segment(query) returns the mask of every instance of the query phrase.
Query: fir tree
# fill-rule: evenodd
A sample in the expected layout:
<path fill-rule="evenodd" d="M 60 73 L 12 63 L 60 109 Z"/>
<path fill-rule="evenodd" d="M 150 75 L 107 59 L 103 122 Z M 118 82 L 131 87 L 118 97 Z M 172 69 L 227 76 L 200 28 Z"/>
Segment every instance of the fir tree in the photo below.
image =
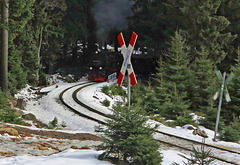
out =
<path fill-rule="evenodd" d="M 39 66 L 37 64 L 37 45 L 35 39 L 34 41 L 34 36 L 33 34 L 34 32 L 30 23 L 28 23 L 21 34 L 19 34 L 18 39 L 18 47 L 21 51 L 22 57 L 22 61 L 24 70 L 26 70 L 27 74 L 27 83 L 29 83 L 32 85 L 36 85 L 38 84 L 36 74 L 36 70 L 40 69 L 39 68 Z"/>
<path fill-rule="evenodd" d="M 103 144 L 102 144 L 97 148 L 105 150 L 107 151 L 104 154 L 105 158 L 109 155 L 114 155 L 120 160 L 125 160 L 123 161 L 131 160 L 137 164 L 141 164 L 156 165 L 161 163 L 162 159 L 161 155 L 158 151 L 159 146 L 157 142 L 153 138 L 152 134 L 154 133 L 154 129 L 147 125 L 146 124 L 147 118 L 142 115 L 142 110 L 138 107 L 133 109 L 133 106 L 129 109 L 120 105 L 114 108 L 114 115 L 111 115 L 112 119 L 107 121 L 106 127 L 105 131 L 103 128 L 98 129 L 102 132 L 104 132 L 103 140 Z"/>
<path fill-rule="evenodd" d="M 200 149 L 193 147 L 193 149 L 191 153 L 190 154 L 191 157 L 189 158 L 181 154 L 178 154 L 182 157 L 188 160 L 186 161 L 188 162 L 182 162 L 186 165 L 210 165 L 214 160 L 215 159 L 211 158 L 212 155 L 211 150 L 205 150 L 204 144 L 202 144 Z M 180 165 L 174 162 L 173 164 L 176 165 Z"/>
<path fill-rule="evenodd" d="M 214 73 L 214 62 L 212 62 L 209 58 L 208 60 L 209 51 L 202 46 L 200 50 L 196 52 L 197 56 L 196 60 L 194 64 L 192 64 L 192 68 L 194 71 L 194 87 L 192 96 L 193 95 L 191 99 L 191 106 L 194 111 L 197 111 L 204 112 L 204 108 L 206 111 L 206 107 L 209 107 L 215 104 L 211 104 L 213 103 L 213 99 L 212 99 L 214 94 L 217 90 L 216 81 L 216 76 Z"/>
<path fill-rule="evenodd" d="M 165 59 L 162 63 L 162 65 L 157 68 L 156 80 L 157 84 L 156 93 L 159 100 L 160 106 L 159 104 L 160 114 L 162 111 L 165 115 L 169 113 L 174 120 L 181 114 L 188 109 L 189 105 L 189 101 L 188 97 L 190 93 L 187 91 L 190 91 L 192 87 L 193 77 L 192 73 L 189 67 L 188 55 L 187 50 L 188 52 L 188 47 L 187 47 L 185 38 L 183 36 L 183 31 L 177 31 L 169 43 L 169 49 L 165 55 Z M 180 104 L 176 104 L 177 101 Z"/>
<path fill-rule="evenodd" d="M 61 23 L 65 11 L 67 7 L 65 1 L 63 0 L 54 0 L 50 1 L 44 0 L 39 1 L 37 0 L 34 4 L 34 17 L 32 20 L 31 25 L 35 33 L 34 34 L 34 39 L 38 49 L 37 54 L 37 65 L 36 76 L 37 82 L 42 80 L 39 79 L 41 72 L 41 67 L 44 66 L 51 70 L 53 66 L 56 62 L 58 58 L 60 50 L 63 41 L 62 40 L 64 31 L 62 26 Z"/>
<path fill-rule="evenodd" d="M 27 71 L 25 67 L 24 66 L 22 54 L 22 50 L 18 49 L 19 44 L 20 45 L 21 41 L 19 37 L 23 32 L 27 24 L 31 19 L 33 16 L 32 8 L 34 1 L 35 0 L 21 0 L 17 1 L 11 1 L 9 6 L 10 16 L 11 21 L 9 23 L 9 75 L 9 84 L 10 92 L 12 93 L 16 92 L 17 89 L 24 87 L 24 86 L 27 82 Z"/>
<path fill-rule="evenodd" d="M 240 140 L 240 119 L 237 117 L 233 117 L 233 121 L 228 125 L 223 127 L 223 129 L 220 133 L 220 139 L 225 141 L 229 141 L 238 143 Z"/>
<path fill-rule="evenodd" d="M 217 12 L 221 3 L 221 0 L 201 0 L 197 1 L 187 0 L 167 0 L 166 5 L 169 12 L 174 12 L 178 14 L 173 15 L 172 19 L 177 19 L 182 21 L 180 27 L 183 27 L 187 31 L 188 35 L 187 34 L 188 43 L 191 47 L 190 52 L 191 64 L 198 57 L 195 52 L 202 49 L 202 45 L 209 53 L 208 58 L 215 63 L 213 65 L 219 64 L 224 59 L 227 54 L 228 45 L 237 37 L 228 32 L 224 31 L 230 23 L 224 16 L 217 15 Z"/>
<path fill-rule="evenodd" d="M 231 102 L 223 104 L 221 112 L 221 116 L 226 120 L 226 125 L 228 125 L 233 121 L 233 117 L 236 116 L 240 116 L 239 105 L 240 107 L 240 77 L 239 79 L 240 71 L 240 48 L 238 48 L 236 52 L 238 56 L 237 57 L 235 60 L 236 64 L 231 67 L 231 73 L 232 71 L 235 75 L 232 80 L 228 85 L 228 90 L 231 98 Z"/>
<path fill-rule="evenodd" d="M 230 25 L 226 27 L 225 32 L 231 32 L 231 34 L 240 36 L 240 31 L 239 27 L 240 25 L 239 21 L 235 21 L 240 19 L 240 1 L 238 0 L 222 0 L 222 2 L 219 8 L 217 14 L 226 17 L 230 23 Z M 240 39 L 239 37 L 235 37 L 237 38 L 230 44 L 232 45 L 225 45 L 228 47 L 223 49 L 227 50 L 228 55 L 225 58 L 223 62 L 222 60 L 221 66 L 222 66 L 224 71 L 228 71 L 231 69 L 231 65 L 229 65 L 234 63 L 234 59 L 236 59 L 237 55 L 236 51 L 235 51 L 240 44 Z"/>
<path fill-rule="evenodd" d="M 144 47 L 147 47 L 146 52 L 147 50 L 148 54 L 152 54 L 159 58 L 161 51 L 162 51 L 167 47 L 166 40 L 167 42 L 172 34 L 173 36 L 173 34 L 176 29 L 176 25 L 175 20 L 171 19 L 169 19 L 169 13 L 168 13 L 164 4 L 167 0 L 160 0 L 162 1 L 156 0 L 149 1 L 141 0 L 134 0 L 134 3 L 132 7 L 133 16 L 129 17 L 128 20 L 128 28 L 130 31 L 134 31 L 140 36 L 137 43 L 136 44 L 144 50 Z"/>

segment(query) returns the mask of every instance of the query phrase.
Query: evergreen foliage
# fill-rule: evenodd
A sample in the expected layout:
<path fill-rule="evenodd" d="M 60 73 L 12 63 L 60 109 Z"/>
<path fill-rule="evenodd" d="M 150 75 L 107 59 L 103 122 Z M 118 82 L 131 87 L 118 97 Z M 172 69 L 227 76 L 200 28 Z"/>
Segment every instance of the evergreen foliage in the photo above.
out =
<path fill-rule="evenodd" d="M 236 51 L 237 55 L 238 55 L 236 59 L 235 60 L 235 65 L 232 65 L 231 70 L 235 75 L 230 83 L 227 85 L 229 93 L 231 98 L 231 102 L 223 104 L 222 108 L 221 115 L 226 121 L 227 126 L 232 121 L 233 121 L 234 116 L 240 116 L 239 105 L 240 107 L 240 77 L 239 79 L 240 71 L 240 49 L 239 47 Z"/>
<path fill-rule="evenodd" d="M 207 49 L 204 48 L 206 47 L 202 47 L 199 51 L 196 51 L 197 56 L 196 61 L 192 66 L 192 68 L 194 71 L 194 87 L 195 87 L 192 92 L 192 97 L 191 106 L 194 111 L 198 111 L 203 112 L 206 110 L 206 107 L 214 108 L 212 107 L 214 106 L 212 97 L 217 90 L 216 81 L 216 76 L 214 73 L 214 63 L 209 59 L 208 58 L 209 53 Z"/>
<path fill-rule="evenodd" d="M 235 21 L 240 19 L 240 1 L 238 0 L 222 0 L 222 2 L 219 8 L 217 14 L 226 17 L 230 23 L 226 28 L 225 31 L 228 32 L 232 32 L 230 33 L 234 35 L 238 35 L 238 36 L 230 45 L 229 43 L 228 47 L 224 49 L 228 52 L 228 54 L 224 60 L 225 61 L 222 61 L 221 65 L 224 69 L 224 71 L 229 71 L 231 67 L 232 66 L 228 64 L 233 64 L 235 59 L 237 58 L 237 54 L 235 50 L 239 48 L 238 47 L 240 44 L 240 37 L 239 39 L 240 31 L 240 25 L 239 21 Z"/>
<path fill-rule="evenodd" d="M 193 76 L 189 66 L 188 55 L 187 50 L 188 52 L 188 46 L 186 45 L 186 41 L 183 35 L 183 31 L 177 31 L 171 39 L 169 43 L 169 48 L 164 57 L 166 61 L 160 61 L 157 70 L 156 78 L 155 79 L 157 83 L 156 94 L 160 104 L 159 107 L 159 113 L 164 115 L 162 116 L 168 115 L 168 117 L 172 119 L 176 119 L 180 115 L 189 108 L 188 92 L 192 87 L 192 81 Z"/>
<path fill-rule="evenodd" d="M 224 127 L 222 131 L 220 133 L 220 139 L 225 141 L 229 141 L 238 143 L 240 140 L 240 119 L 236 117 L 234 117 L 232 122 L 228 125 Z"/>
<path fill-rule="evenodd" d="M 0 121 L 2 122 L 6 122 L 16 124 L 24 124 L 24 121 L 20 118 L 18 117 L 20 116 L 16 115 L 14 111 L 9 108 L 9 105 L 7 97 L 5 93 L 3 93 L 0 89 Z"/>
<path fill-rule="evenodd" d="M 148 54 L 152 54 L 159 58 L 162 49 L 163 51 L 167 46 L 165 42 L 169 40 L 169 37 L 173 34 L 176 29 L 176 25 L 175 20 L 172 19 L 168 17 L 169 15 L 164 4 L 166 0 L 160 0 L 162 1 L 156 0 L 148 1 L 138 0 L 134 0 L 134 4 L 132 7 L 133 16 L 129 17 L 128 20 L 128 28 L 130 31 L 134 31 L 140 36 L 137 43 L 136 44 L 137 48 L 139 45 L 143 51 L 147 46 L 146 52 L 147 50 Z"/>
<path fill-rule="evenodd" d="M 37 57 L 37 68 L 36 73 L 37 81 L 39 81 L 39 77 L 41 66 L 44 66 L 48 68 L 47 72 L 51 72 L 53 67 L 60 55 L 61 48 L 62 46 L 64 29 L 61 24 L 62 19 L 64 15 L 64 13 L 67 7 L 65 1 L 66 0 L 54 0 L 50 1 L 44 0 L 40 0 L 42 1 L 35 1 L 34 6 L 34 17 L 32 20 L 31 24 L 32 28 L 34 31 L 34 38 L 38 49 L 36 53 Z"/>
<path fill-rule="evenodd" d="M 200 149 L 193 147 L 193 149 L 191 153 L 190 154 L 191 157 L 189 158 L 183 155 L 179 154 L 182 157 L 188 160 L 186 161 L 188 162 L 182 162 L 186 165 L 210 165 L 214 160 L 215 159 L 211 158 L 212 154 L 211 155 L 211 150 L 205 150 L 204 144 L 203 146 L 202 144 Z M 178 164 L 174 162 L 173 164 L 175 165 L 179 165 Z"/>
<path fill-rule="evenodd" d="M 166 4 L 169 11 L 177 10 L 178 15 L 176 15 L 178 20 L 180 18 L 183 25 L 183 28 L 187 31 L 188 35 L 187 36 L 188 44 L 191 45 L 190 56 L 191 54 L 191 61 L 195 61 L 198 56 L 194 53 L 197 51 L 203 46 L 209 53 L 208 57 L 215 65 L 220 63 L 224 59 L 227 54 L 225 48 L 228 49 L 225 46 L 230 44 L 236 37 L 229 32 L 224 31 L 230 23 L 224 16 L 217 15 L 217 12 L 221 3 L 221 0 L 202 0 L 198 1 L 184 0 L 169 0 Z"/>
<path fill-rule="evenodd" d="M 107 95 L 113 95 L 114 96 L 115 95 L 126 96 L 126 92 L 127 91 L 123 90 L 123 88 L 116 85 L 110 86 L 104 85 L 106 86 L 103 86 L 101 90 L 103 90 L 101 91 Z"/>
<path fill-rule="evenodd" d="M 97 147 L 106 151 L 103 156 L 107 157 L 110 155 L 114 155 L 120 160 L 128 161 L 132 161 L 138 164 L 156 165 L 161 163 L 162 159 L 158 150 L 159 146 L 157 142 L 153 138 L 152 134 L 154 133 L 154 129 L 147 125 L 146 124 L 147 118 L 143 116 L 142 111 L 139 106 L 134 108 L 132 107 L 129 109 L 124 106 L 119 105 L 113 109 L 115 114 L 111 115 L 112 119 L 107 121 L 106 129 L 100 127 L 97 130 L 104 133 L 103 140 L 103 144 Z"/>
<path fill-rule="evenodd" d="M 48 127 L 49 129 L 53 129 L 57 127 L 58 123 L 58 121 L 57 117 L 53 117 L 55 118 L 50 122 L 49 123 Z"/>
<path fill-rule="evenodd" d="M 65 30 L 64 37 L 64 45 L 63 49 L 65 58 L 68 57 L 68 50 L 71 50 L 72 56 L 69 60 L 69 62 L 74 63 L 78 62 L 83 64 L 89 60 L 91 55 L 94 50 L 95 53 L 96 47 L 95 45 L 96 41 L 96 33 L 97 27 L 96 22 L 94 18 L 93 10 L 94 4 L 92 0 L 68 0 L 70 1 L 66 1 L 67 5 L 67 10 L 62 22 L 63 25 Z M 77 52 L 78 48 L 82 50 L 82 55 Z M 83 45 L 79 46 L 78 45 L 79 41 Z"/>
<path fill-rule="evenodd" d="M 27 71 L 23 63 L 22 53 L 23 50 L 18 47 L 19 46 L 21 42 L 21 38 L 19 37 L 25 30 L 25 28 L 28 22 L 32 19 L 33 15 L 32 7 L 34 2 L 34 0 L 21 0 L 17 1 L 12 1 L 10 2 L 9 11 L 11 13 L 9 19 L 10 19 L 9 24 L 9 61 L 9 84 L 10 92 L 12 93 L 16 92 L 17 89 L 24 87 L 24 86 L 27 82 Z"/>

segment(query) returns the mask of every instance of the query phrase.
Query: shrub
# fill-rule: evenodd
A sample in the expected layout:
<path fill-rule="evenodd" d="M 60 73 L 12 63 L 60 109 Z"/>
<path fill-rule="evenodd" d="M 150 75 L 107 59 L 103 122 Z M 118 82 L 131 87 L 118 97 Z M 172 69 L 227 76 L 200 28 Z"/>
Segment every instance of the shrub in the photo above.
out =
<path fill-rule="evenodd" d="M 222 140 L 234 142 L 239 142 L 240 140 L 240 119 L 235 117 L 234 118 L 233 122 L 230 123 L 230 125 L 224 127 L 223 129 L 224 130 L 220 132 L 220 139 Z"/>
<path fill-rule="evenodd" d="M 115 95 L 126 96 L 126 92 L 121 88 L 123 87 L 116 86 L 118 85 L 110 86 L 110 87 L 106 85 L 107 86 L 103 86 L 102 88 L 102 92 L 106 94 L 107 95 Z"/>
<path fill-rule="evenodd" d="M 48 129 L 49 127 L 49 129 L 53 129 L 57 127 L 58 121 L 57 117 L 53 117 L 55 118 L 50 122 L 49 123 Z"/>
<path fill-rule="evenodd" d="M 11 108 L 8 108 L 4 109 L 0 109 L 0 121 L 10 123 L 16 124 L 23 125 L 24 123 L 23 119 L 19 117 L 19 116 L 15 114 L 14 110 L 9 109 Z"/>
<path fill-rule="evenodd" d="M 102 103 L 104 106 L 109 107 L 110 105 L 110 101 L 107 99 L 105 99 Z"/>
<path fill-rule="evenodd" d="M 195 125 L 196 127 L 196 123 L 193 121 L 192 116 L 189 111 L 185 111 L 182 116 L 177 117 L 176 122 L 175 120 L 176 125 L 181 126 L 183 126 L 187 124 Z"/>
<path fill-rule="evenodd" d="M 14 110 L 12 110 L 10 109 L 7 97 L 1 90 L 0 88 L 0 121 L 2 122 L 6 122 L 16 124 L 20 124 L 20 125 L 24 124 L 24 123 L 23 119 L 19 118 L 19 116 L 15 114 Z"/>
<path fill-rule="evenodd" d="M 110 88 L 106 85 L 102 87 L 101 91 L 107 95 L 109 94 Z"/>

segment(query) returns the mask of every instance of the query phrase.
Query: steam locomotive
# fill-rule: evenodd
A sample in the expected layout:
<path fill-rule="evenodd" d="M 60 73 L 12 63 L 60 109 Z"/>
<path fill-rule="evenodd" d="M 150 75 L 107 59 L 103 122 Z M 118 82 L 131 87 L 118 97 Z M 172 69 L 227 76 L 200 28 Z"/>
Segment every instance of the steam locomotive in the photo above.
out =
<path fill-rule="evenodd" d="M 112 52 L 103 50 L 100 52 L 96 51 L 95 54 L 92 55 L 89 65 L 88 80 L 97 81 L 106 81 L 109 75 L 115 72 L 117 72 L 118 73 L 121 66 L 122 55 L 119 53 Z"/>
<path fill-rule="evenodd" d="M 119 52 L 113 52 L 105 50 L 103 50 L 100 52 L 96 51 L 92 56 L 89 65 L 88 80 L 95 81 L 106 81 L 109 75 L 115 72 L 118 74 L 121 68 L 123 60 L 122 54 Z M 155 69 L 157 65 L 156 59 L 153 57 L 149 55 L 143 54 L 133 54 L 131 59 L 134 70 L 137 77 L 142 79 L 147 79 L 150 75 L 151 74 L 155 72 Z"/>

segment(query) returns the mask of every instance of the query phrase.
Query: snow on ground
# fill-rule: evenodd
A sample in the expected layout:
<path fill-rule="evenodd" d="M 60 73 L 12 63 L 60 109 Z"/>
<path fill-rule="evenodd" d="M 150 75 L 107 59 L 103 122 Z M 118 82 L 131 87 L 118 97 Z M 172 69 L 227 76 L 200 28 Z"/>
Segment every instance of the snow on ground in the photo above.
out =
<path fill-rule="evenodd" d="M 47 124 L 55 118 L 53 117 L 57 117 L 60 125 L 63 121 L 67 126 L 65 131 L 72 132 L 86 132 L 94 134 L 95 126 L 97 125 L 95 122 L 85 119 L 74 114 L 61 104 L 58 98 L 60 93 L 65 89 L 73 85 L 81 83 L 87 82 L 86 78 L 81 79 L 78 83 L 65 83 L 61 81 L 55 81 L 53 76 L 51 81 L 56 83 L 55 84 L 45 88 L 41 89 L 41 92 L 50 92 L 38 100 L 34 99 L 38 96 L 31 91 L 29 86 L 22 90 L 16 97 L 20 97 L 23 96 L 27 102 L 24 113 L 32 113 L 42 122 Z M 25 156 L 12 157 L 1 159 L 0 164 L 14 164 L 27 165 L 33 164 L 37 165 L 46 164 L 59 164 L 57 165 L 66 164 L 70 164 L 93 165 L 101 164 L 106 165 L 111 163 L 107 162 L 99 161 L 98 162 L 97 157 L 101 152 L 96 151 L 92 150 L 76 150 L 70 149 L 60 153 L 50 156 L 33 157 Z M 98 84 L 93 87 L 89 87 L 84 89 L 83 93 L 78 94 L 78 96 L 88 103 L 88 104 L 99 108 L 104 112 L 110 113 L 111 112 L 109 108 L 103 106 L 101 102 L 106 98 L 111 101 L 111 107 L 116 100 L 121 100 L 121 98 L 112 98 L 106 95 L 101 92 L 101 87 L 104 85 L 109 85 L 106 83 L 102 83 Z M 159 130 L 198 141 L 202 141 L 202 137 L 193 135 L 191 130 L 181 127 L 172 128 L 156 122 L 149 119 L 149 124 L 159 124 Z M 162 165 L 171 165 L 174 161 L 182 165 L 183 158 L 178 155 L 180 151 L 168 150 L 161 150 L 161 152 L 164 157 Z M 240 148 L 240 144 L 218 141 L 220 142 L 213 142 L 212 140 L 214 132 L 203 127 L 200 128 L 205 131 L 209 137 L 206 140 L 207 143 L 233 147 L 234 148 Z"/>
<path fill-rule="evenodd" d="M 94 133 L 94 127 L 97 123 L 83 118 L 79 116 L 68 110 L 68 108 L 63 105 L 59 99 L 59 96 L 62 91 L 68 87 L 82 83 L 86 83 L 88 79 L 83 79 L 76 83 L 66 83 L 60 82 L 52 86 L 47 87 L 46 89 L 44 88 L 40 90 L 43 91 L 48 91 L 49 93 L 41 98 L 37 100 L 26 100 L 25 114 L 26 113 L 31 113 L 35 115 L 40 121 L 46 124 L 47 124 L 51 121 L 56 117 L 60 126 L 63 122 L 66 126 L 67 127 L 63 129 L 72 130 L 74 130 L 80 132 L 85 132 Z M 25 96 L 29 94 L 28 90 L 25 90 Z M 30 98 L 32 97 L 27 97 Z"/>
<path fill-rule="evenodd" d="M 56 154 L 49 156 L 43 156 L 35 157 L 25 156 L 11 157 L 3 159 L 1 159 L 0 164 L 1 165 L 49 165 L 80 165 L 110 165 L 111 163 L 105 161 L 101 161 L 97 159 L 98 155 L 102 153 L 102 151 L 86 150 L 79 150 L 69 149 L 57 154 Z"/>
<path fill-rule="evenodd" d="M 79 99 L 80 97 L 82 101 L 88 105 L 94 108 L 96 108 L 100 110 L 105 113 L 111 113 L 113 105 L 114 105 L 118 102 L 123 102 L 123 98 L 120 96 L 109 96 L 104 94 L 101 90 L 103 86 L 109 86 L 110 84 L 106 82 L 102 83 L 96 84 L 90 87 L 85 88 L 80 92 L 79 92 L 77 96 Z M 102 102 L 106 99 L 110 101 L 110 105 L 109 107 L 103 106 Z M 90 96 L 91 97 L 86 97 L 86 96 Z"/>
<path fill-rule="evenodd" d="M 189 130 L 188 127 L 189 126 L 193 127 L 193 128 L 195 127 L 191 125 L 187 125 L 182 127 L 178 126 L 175 128 L 169 127 L 155 121 L 149 119 L 148 124 L 156 125 L 157 124 L 159 125 L 158 130 L 161 131 L 171 134 L 173 134 L 184 138 L 191 139 L 197 141 L 202 142 L 203 138 L 203 137 L 197 135 L 193 135 L 193 130 Z M 205 131 L 208 136 L 208 138 L 205 138 L 205 142 L 208 144 L 222 146 L 224 146 L 228 148 L 237 149 L 237 148 L 240 149 L 240 144 L 230 142 L 220 141 L 215 142 L 212 140 L 214 137 L 214 131 L 204 128 L 206 127 L 200 126 L 199 125 L 199 129 Z"/>

